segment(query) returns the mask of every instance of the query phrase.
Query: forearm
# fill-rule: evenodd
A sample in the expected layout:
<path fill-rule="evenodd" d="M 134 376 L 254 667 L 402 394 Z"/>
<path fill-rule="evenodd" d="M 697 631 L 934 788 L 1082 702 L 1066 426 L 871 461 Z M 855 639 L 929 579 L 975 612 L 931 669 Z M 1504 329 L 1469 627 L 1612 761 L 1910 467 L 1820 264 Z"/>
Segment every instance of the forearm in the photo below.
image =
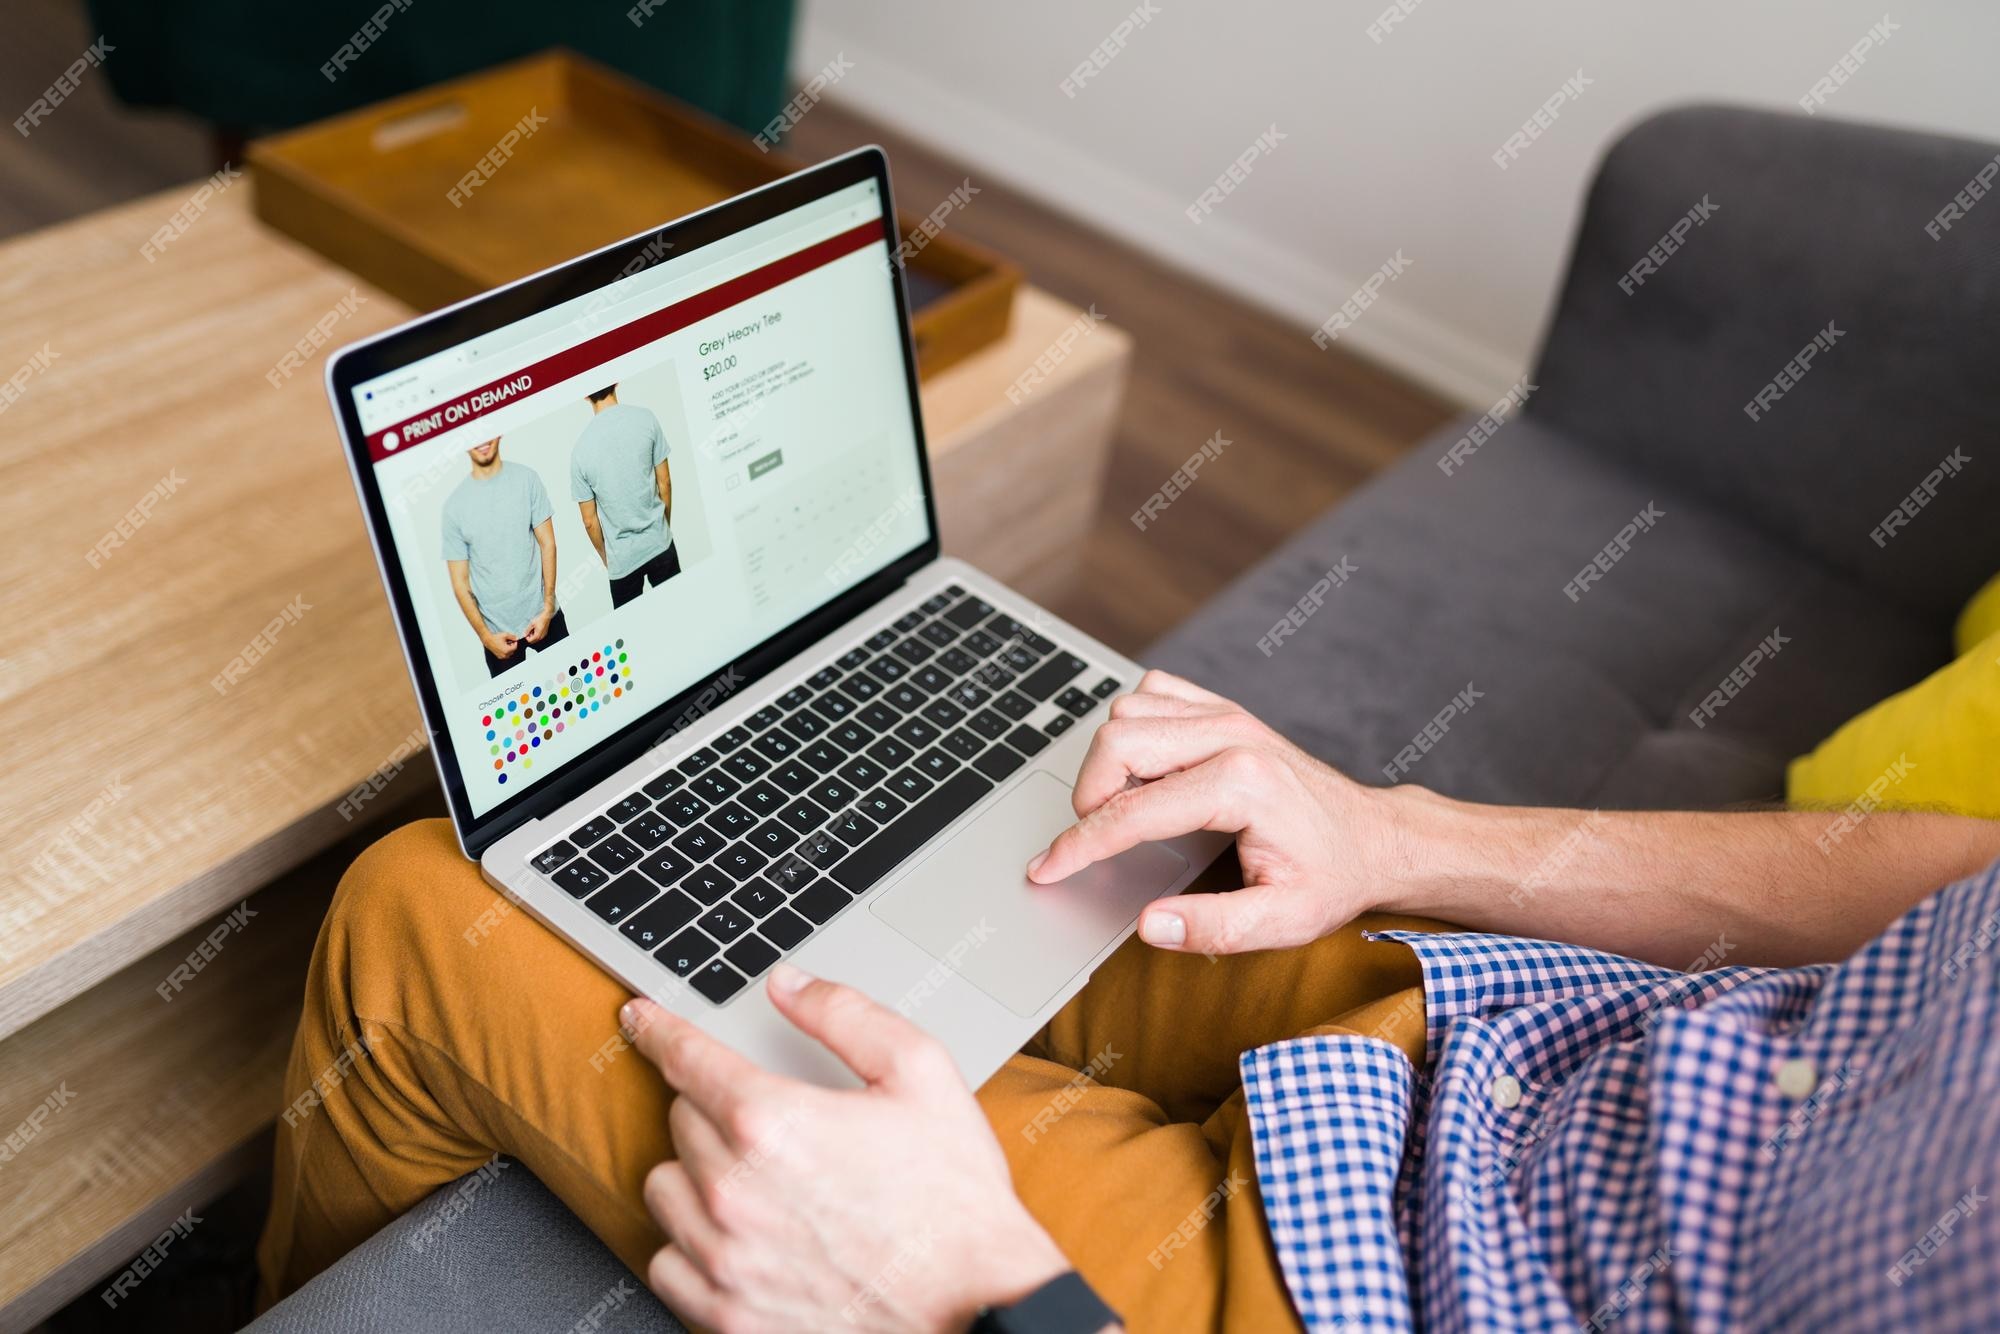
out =
<path fill-rule="evenodd" d="M 453 591 L 462 613 L 477 636 L 484 640 L 488 632 L 483 618 L 468 586 L 455 583 Z"/>
<path fill-rule="evenodd" d="M 2000 854 L 2000 823 L 1939 814 L 1878 812 L 1856 823 L 1837 812 L 1600 812 L 1471 805 L 1408 787 L 1383 794 L 1395 833 L 1394 869 L 1378 901 L 1384 909 L 1436 917 L 1471 928 L 1576 943 L 1678 968 L 1714 955 L 1731 964 L 1791 965 L 1844 959 L 1933 889 L 1982 868 Z"/>

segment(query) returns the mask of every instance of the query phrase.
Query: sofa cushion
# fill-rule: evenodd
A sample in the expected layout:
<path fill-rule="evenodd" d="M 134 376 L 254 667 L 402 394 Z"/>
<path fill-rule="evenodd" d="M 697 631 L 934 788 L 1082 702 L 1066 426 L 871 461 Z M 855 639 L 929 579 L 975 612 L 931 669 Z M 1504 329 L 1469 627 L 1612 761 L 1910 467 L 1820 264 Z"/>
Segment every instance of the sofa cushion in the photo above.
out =
<path fill-rule="evenodd" d="M 1948 656 L 1948 627 L 1894 603 L 1669 487 L 1649 482 L 1526 416 L 1508 423 L 1448 475 L 1436 463 L 1471 423 L 1449 425 L 1251 571 L 1153 648 L 1147 660 L 1228 693 L 1319 755 L 1366 782 L 1411 781 L 1462 797 L 1499 802 L 1629 806 L 1705 805 L 1782 796 L 1784 764 L 1855 712 L 1921 678 Z M 1658 516 L 1588 588 L 1564 590 L 1650 504 Z M 1299 604 L 1316 582 L 1346 559 L 1353 572 L 1314 609 Z M 1272 630 L 1293 611 L 1303 627 L 1278 639 Z M 1458 714 L 1436 721 L 1458 699 Z"/>

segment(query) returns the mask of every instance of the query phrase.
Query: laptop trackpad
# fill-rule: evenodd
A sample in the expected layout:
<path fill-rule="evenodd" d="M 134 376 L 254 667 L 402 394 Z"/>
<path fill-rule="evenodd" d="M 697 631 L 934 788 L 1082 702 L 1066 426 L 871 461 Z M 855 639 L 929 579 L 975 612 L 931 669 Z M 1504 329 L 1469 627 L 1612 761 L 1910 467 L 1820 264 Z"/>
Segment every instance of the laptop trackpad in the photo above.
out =
<path fill-rule="evenodd" d="M 1031 1017 L 1136 918 L 1141 908 L 1167 890 L 1188 869 L 1185 857 L 1161 844 L 1144 844 L 1053 885 L 1031 885 L 1022 870 L 1027 859 L 1075 821 L 1068 785 L 1047 771 L 1036 771 L 874 900 L 871 911 L 910 940 L 1019 1016 Z"/>

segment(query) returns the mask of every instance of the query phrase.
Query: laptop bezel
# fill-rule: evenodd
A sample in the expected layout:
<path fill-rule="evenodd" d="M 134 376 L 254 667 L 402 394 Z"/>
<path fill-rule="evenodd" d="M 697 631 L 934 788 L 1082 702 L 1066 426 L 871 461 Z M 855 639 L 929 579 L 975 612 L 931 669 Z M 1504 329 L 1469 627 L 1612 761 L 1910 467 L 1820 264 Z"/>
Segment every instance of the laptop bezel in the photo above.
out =
<path fill-rule="evenodd" d="M 895 294 L 906 387 L 928 537 L 878 571 L 625 725 L 581 757 L 481 814 L 475 816 L 444 719 L 444 709 L 393 539 L 354 400 L 354 387 L 645 270 L 686 258 L 704 247 L 850 186 L 874 179 L 881 193 L 883 241 L 892 256 L 900 241 L 885 154 L 871 144 L 663 225 L 430 314 L 340 350 L 326 364 L 327 390 L 442 784 L 461 847 L 473 859 L 510 831 L 560 807 L 753 686 L 782 664 L 879 603 L 940 554 L 940 541 L 903 267 L 884 264 Z"/>

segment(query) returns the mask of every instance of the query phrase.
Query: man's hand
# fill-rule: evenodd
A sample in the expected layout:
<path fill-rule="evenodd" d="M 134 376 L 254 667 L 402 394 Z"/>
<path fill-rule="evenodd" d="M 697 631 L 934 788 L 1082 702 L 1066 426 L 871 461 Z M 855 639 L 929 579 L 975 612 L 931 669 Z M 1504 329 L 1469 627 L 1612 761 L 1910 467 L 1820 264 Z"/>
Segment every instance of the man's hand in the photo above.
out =
<path fill-rule="evenodd" d="M 1047 885 L 1137 845 L 1203 830 L 1235 833 L 1246 887 L 1225 894 L 1190 894 L 1160 900 L 1144 909 L 1138 933 L 1151 945 L 1214 955 L 1295 946 L 1317 939 L 1374 906 L 1389 879 L 1397 842 L 1381 792 L 1355 783 L 1304 752 L 1233 703 L 1180 678 L 1158 670 L 1146 673 L 1135 693 L 1113 700 L 1110 720 L 1096 732 L 1073 789 L 1073 806 L 1081 818 L 1028 866 L 1029 879 Z"/>
<path fill-rule="evenodd" d="M 546 634 L 555 610 L 552 605 L 545 605 L 543 610 L 527 626 L 523 636 L 529 644 L 538 644 Z"/>
<path fill-rule="evenodd" d="M 655 1166 L 645 1182 L 646 1205 L 669 1239 L 648 1268 L 648 1284 L 679 1316 L 724 1332 L 848 1328 L 872 1331 L 962 1330 L 981 1305 L 1016 1301 L 1071 1266 L 1014 1195 L 1006 1162 L 983 1115 L 943 1047 L 904 1019 L 854 991 L 779 964 L 767 983 L 772 1002 L 794 1025 L 829 1048 L 866 1084 L 859 1090 L 827 1090 L 765 1072 L 692 1025 L 642 998 L 627 1004 L 620 1021 L 678 1094 L 669 1117 L 678 1159 Z"/>
<path fill-rule="evenodd" d="M 488 652 L 498 659 L 505 659 L 514 655 L 521 641 L 519 636 L 508 633 L 495 634 L 489 631 L 481 634 L 481 640 Z"/>

